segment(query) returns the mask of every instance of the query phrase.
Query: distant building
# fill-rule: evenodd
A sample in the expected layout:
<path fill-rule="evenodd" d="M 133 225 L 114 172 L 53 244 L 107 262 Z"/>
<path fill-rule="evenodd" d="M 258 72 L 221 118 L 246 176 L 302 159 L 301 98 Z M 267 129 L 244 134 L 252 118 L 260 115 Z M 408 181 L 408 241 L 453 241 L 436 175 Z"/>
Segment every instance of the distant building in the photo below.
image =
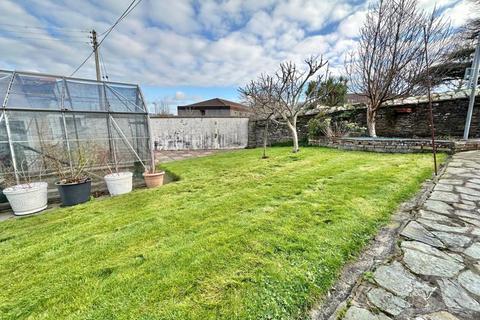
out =
<path fill-rule="evenodd" d="M 240 116 L 238 117 L 246 116 L 250 116 L 252 112 L 247 106 L 238 103 L 223 99 L 217 98 L 207 100 L 192 104 L 177 107 L 178 116 Z"/>
<path fill-rule="evenodd" d="M 368 103 L 368 99 L 366 96 L 360 95 L 353 93 L 348 93 L 346 96 L 347 104 L 353 105 L 364 104 L 366 105 Z"/>

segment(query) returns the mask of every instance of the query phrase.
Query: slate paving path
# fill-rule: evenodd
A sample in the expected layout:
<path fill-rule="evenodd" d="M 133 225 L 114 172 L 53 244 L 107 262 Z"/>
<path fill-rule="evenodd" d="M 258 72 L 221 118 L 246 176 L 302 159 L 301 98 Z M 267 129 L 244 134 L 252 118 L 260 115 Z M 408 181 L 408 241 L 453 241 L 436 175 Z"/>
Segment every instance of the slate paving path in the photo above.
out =
<path fill-rule="evenodd" d="M 384 319 L 446 320 L 469 319 L 480 319 L 480 150 L 455 154 L 429 196 L 413 218 L 400 233 L 398 254 L 373 270 L 351 294 L 349 308 L 343 316 L 343 320 Z"/>

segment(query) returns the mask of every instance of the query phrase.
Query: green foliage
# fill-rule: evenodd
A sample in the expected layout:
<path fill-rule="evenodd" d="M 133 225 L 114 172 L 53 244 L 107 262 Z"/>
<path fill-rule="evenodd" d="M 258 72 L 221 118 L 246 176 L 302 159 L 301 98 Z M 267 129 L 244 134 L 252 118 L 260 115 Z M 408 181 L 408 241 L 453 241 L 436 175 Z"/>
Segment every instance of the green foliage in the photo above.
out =
<path fill-rule="evenodd" d="M 373 284 L 375 283 L 374 275 L 373 272 L 369 271 L 365 272 L 364 271 L 363 278 L 364 280 Z"/>
<path fill-rule="evenodd" d="M 366 134 L 366 128 L 358 126 L 356 123 L 350 122 L 344 120 L 338 121 L 334 121 L 328 117 L 323 117 L 321 116 L 310 119 L 307 124 L 308 130 L 308 135 L 310 139 L 315 139 L 319 137 L 324 136 L 330 138 L 339 138 L 349 136 L 360 136 Z"/>
<path fill-rule="evenodd" d="M 427 76 L 426 70 L 419 74 L 419 77 L 421 81 L 425 82 L 430 79 L 432 86 L 438 86 L 457 82 L 463 79 L 465 74 L 465 69 L 471 66 L 473 59 L 475 49 L 473 45 L 470 46 L 456 47 L 454 51 L 448 53 L 444 59 L 430 68 L 429 73 L 429 78 Z"/>
<path fill-rule="evenodd" d="M 308 136 L 310 139 L 314 139 L 325 135 L 324 133 L 328 126 L 329 126 L 329 122 L 327 118 L 319 117 L 315 117 L 311 119 L 310 119 L 307 124 L 308 132 Z"/>
<path fill-rule="evenodd" d="M 352 152 L 310 147 L 297 154 L 289 154 L 289 148 L 271 148 L 268 159 L 258 160 L 262 150 L 254 149 L 221 153 L 209 157 L 166 163 L 162 168 L 178 175 L 180 180 L 157 189 L 141 189 L 125 195 L 94 200 L 74 207 L 54 209 L 40 215 L 0 222 L 0 319 L 289 319 L 306 318 L 309 308 L 325 294 L 338 277 L 340 269 L 362 249 L 388 219 L 400 202 L 412 196 L 432 171 L 431 155 L 399 155 Z"/>
<path fill-rule="evenodd" d="M 320 103 L 327 106 L 333 106 L 342 105 L 346 103 L 347 88 L 347 80 L 342 77 L 334 78 L 336 77 L 331 77 L 324 81 L 318 86 L 316 81 L 312 81 L 308 83 L 306 94 L 311 95 L 313 94 L 320 98 Z"/>
<path fill-rule="evenodd" d="M 348 308 L 349 307 L 345 306 L 343 307 L 339 310 L 337 315 L 336 320 L 343 320 L 345 317 L 348 310 Z"/>

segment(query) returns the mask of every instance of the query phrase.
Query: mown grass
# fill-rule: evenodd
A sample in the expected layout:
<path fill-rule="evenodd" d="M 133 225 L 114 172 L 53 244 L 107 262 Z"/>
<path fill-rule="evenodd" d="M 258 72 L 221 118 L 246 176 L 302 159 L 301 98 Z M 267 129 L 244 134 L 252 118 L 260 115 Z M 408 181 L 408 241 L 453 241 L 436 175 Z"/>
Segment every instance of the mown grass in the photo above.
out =
<path fill-rule="evenodd" d="M 413 195 L 420 185 L 432 172 L 430 155 L 395 155 L 339 151 L 319 148 L 304 148 L 299 154 L 291 154 L 288 148 L 272 148 L 268 159 L 260 160 L 261 150 L 244 150 L 218 154 L 213 156 L 170 163 L 165 168 L 180 176 L 181 180 L 154 190 L 137 190 L 128 195 L 93 201 L 76 207 L 55 210 L 43 215 L 0 222 L 0 319 L 287 319 L 307 317 L 308 310 L 331 286 L 343 265 L 354 256 L 386 221 L 399 203 Z"/>

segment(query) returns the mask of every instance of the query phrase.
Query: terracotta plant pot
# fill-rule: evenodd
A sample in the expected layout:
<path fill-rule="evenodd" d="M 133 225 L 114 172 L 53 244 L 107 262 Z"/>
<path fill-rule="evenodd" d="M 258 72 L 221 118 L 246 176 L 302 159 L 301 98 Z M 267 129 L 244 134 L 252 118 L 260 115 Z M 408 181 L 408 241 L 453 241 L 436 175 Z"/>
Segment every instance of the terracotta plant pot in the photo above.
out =
<path fill-rule="evenodd" d="M 145 172 L 144 171 L 143 176 L 145 180 L 146 186 L 149 188 L 154 188 L 162 185 L 163 184 L 164 176 L 165 172 L 163 171 L 161 172 L 157 172 L 153 173 Z"/>

